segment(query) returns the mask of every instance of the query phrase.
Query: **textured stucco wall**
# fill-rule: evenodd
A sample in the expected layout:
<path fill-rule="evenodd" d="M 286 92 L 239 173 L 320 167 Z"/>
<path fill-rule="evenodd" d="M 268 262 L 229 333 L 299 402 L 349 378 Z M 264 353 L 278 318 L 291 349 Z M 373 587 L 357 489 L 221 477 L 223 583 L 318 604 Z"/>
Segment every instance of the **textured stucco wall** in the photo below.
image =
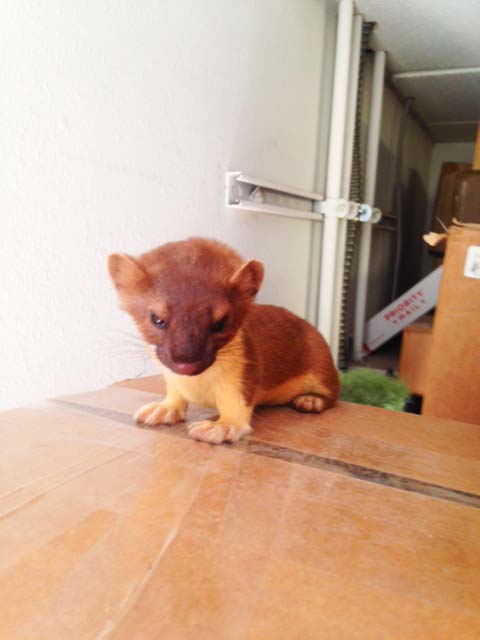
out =
<path fill-rule="evenodd" d="M 224 174 L 232 168 L 310 189 L 314 187 L 320 102 L 324 78 L 332 70 L 321 67 L 326 15 L 335 3 L 311 0 L 248 0 L 240 3 L 221 0 L 174 0 L 133 2 L 54 0 L 44 3 L 8 0 L 0 5 L 2 104 L 0 160 L 1 166 L 0 322 L 1 352 L 0 406 L 4 408 L 48 396 L 100 386 L 144 371 L 141 357 L 120 331 L 131 331 L 130 321 L 120 313 L 104 266 L 111 251 L 141 252 L 163 242 L 196 234 L 212 236 L 227 241 L 246 256 L 264 259 L 268 271 L 261 298 L 305 314 L 310 224 L 232 212 L 224 208 Z"/>

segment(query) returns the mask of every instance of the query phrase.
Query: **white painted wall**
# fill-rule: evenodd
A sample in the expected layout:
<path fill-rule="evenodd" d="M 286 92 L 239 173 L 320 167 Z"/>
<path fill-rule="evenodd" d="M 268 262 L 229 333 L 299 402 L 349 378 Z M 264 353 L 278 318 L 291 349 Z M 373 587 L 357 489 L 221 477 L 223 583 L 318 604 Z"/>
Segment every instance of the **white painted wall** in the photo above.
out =
<path fill-rule="evenodd" d="M 425 223 L 429 169 L 431 159 L 432 143 L 426 132 L 418 124 L 413 117 L 409 116 L 406 123 L 403 141 L 402 163 L 403 245 L 399 283 L 399 292 L 404 291 L 414 284 L 421 276 L 422 252 L 422 235 Z M 384 213 L 397 215 L 395 197 L 398 134 L 405 108 L 394 93 L 386 85 L 384 94 L 378 167 L 376 189 L 376 202 Z M 367 317 L 372 317 L 386 305 L 391 302 L 394 267 L 396 251 L 396 232 L 383 230 L 383 225 L 376 225 L 373 230 L 372 247 L 369 278 L 369 292 L 367 308 Z"/>
<path fill-rule="evenodd" d="M 0 69 L 1 73 L 0 164 L 1 175 L 0 314 L 1 361 L 0 408 L 4 408 L 46 397 L 95 387 L 142 373 L 143 366 L 118 331 L 132 327 L 119 309 L 104 266 L 110 251 L 142 252 L 166 241 L 198 234 L 224 239 L 246 256 L 264 259 L 268 271 L 261 298 L 305 314 L 310 224 L 232 212 L 224 208 L 224 173 L 233 168 L 309 189 L 314 186 L 317 149 L 316 130 L 327 114 L 318 112 L 323 83 L 331 68 L 322 69 L 326 14 L 333 10 L 329 0 L 144 0 L 137 2 L 54 0 L 42 4 L 21 0 L 4 0 L 0 5 Z"/>
<path fill-rule="evenodd" d="M 420 264 L 421 251 L 418 247 L 421 241 L 421 231 L 412 230 L 412 218 L 422 230 L 426 211 L 422 205 L 427 191 L 432 144 L 428 136 L 410 115 L 407 120 L 403 144 L 402 169 L 402 181 L 404 190 L 416 192 L 415 209 L 408 209 L 408 201 L 405 201 L 405 216 L 409 221 L 410 238 L 417 243 L 415 261 Z M 397 144 L 398 133 L 404 110 L 403 105 L 389 87 L 385 86 L 382 105 L 382 115 L 375 202 L 384 214 L 395 215 L 394 192 L 396 178 Z M 385 229 L 390 223 L 385 220 L 373 227 L 366 315 L 371 318 L 391 301 L 394 266 L 396 250 L 396 233 Z M 371 92 L 372 66 L 370 59 L 366 64 L 362 97 L 362 129 L 361 136 L 364 167 Z M 346 316 L 346 333 L 353 336 L 354 312 L 354 303 L 356 288 L 357 264 L 354 265 L 349 292 L 349 305 Z M 412 175 L 417 183 L 412 190 Z M 358 251 L 355 257 L 358 260 Z"/>

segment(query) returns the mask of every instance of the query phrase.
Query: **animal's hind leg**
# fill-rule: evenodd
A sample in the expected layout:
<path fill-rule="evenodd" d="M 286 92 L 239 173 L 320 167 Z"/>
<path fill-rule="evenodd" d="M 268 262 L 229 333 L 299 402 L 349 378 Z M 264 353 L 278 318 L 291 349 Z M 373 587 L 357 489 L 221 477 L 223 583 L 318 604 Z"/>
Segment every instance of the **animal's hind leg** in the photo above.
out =
<path fill-rule="evenodd" d="M 292 400 L 292 405 L 296 411 L 307 413 L 319 413 L 332 406 L 333 403 L 331 399 L 321 395 L 307 394 L 303 394 L 296 397 Z"/>
<path fill-rule="evenodd" d="M 295 410 L 305 413 L 320 413 L 334 405 L 338 392 L 338 377 L 331 375 L 326 382 L 318 375 L 310 373 L 302 380 L 300 385 L 296 388 L 296 393 L 292 393 L 290 404 L 292 405 Z"/>

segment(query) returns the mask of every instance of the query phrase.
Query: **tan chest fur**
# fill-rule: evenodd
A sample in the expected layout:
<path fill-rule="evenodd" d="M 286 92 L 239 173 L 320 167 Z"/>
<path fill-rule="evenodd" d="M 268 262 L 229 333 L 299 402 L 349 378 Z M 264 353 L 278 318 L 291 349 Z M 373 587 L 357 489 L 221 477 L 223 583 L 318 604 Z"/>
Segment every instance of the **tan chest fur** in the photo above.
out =
<path fill-rule="evenodd" d="M 216 361 L 211 367 L 202 373 L 196 376 L 183 376 L 175 374 L 168 370 L 164 371 L 164 375 L 169 381 L 179 392 L 187 402 L 191 402 L 203 405 L 209 407 L 216 407 L 216 393 L 217 387 L 221 378 L 221 371 Z"/>
<path fill-rule="evenodd" d="M 178 390 L 185 400 L 205 406 L 214 408 L 218 406 L 220 401 L 233 394 L 241 394 L 243 381 L 244 355 L 240 332 L 232 341 L 217 353 L 216 361 L 207 370 L 196 376 L 183 376 L 174 373 L 162 365 L 163 372 L 168 382 Z"/>

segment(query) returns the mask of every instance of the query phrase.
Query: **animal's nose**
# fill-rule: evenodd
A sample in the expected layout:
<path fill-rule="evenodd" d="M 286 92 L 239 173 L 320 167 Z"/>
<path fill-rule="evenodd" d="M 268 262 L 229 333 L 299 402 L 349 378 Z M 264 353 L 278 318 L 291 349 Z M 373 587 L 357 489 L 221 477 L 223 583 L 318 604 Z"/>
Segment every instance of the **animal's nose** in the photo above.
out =
<path fill-rule="evenodd" d="M 206 342 L 204 337 L 200 335 L 195 335 L 191 332 L 178 332 L 173 338 L 170 347 L 170 355 L 173 363 L 179 364 L 185 372 L 191 369 L 190 365 L 195 365 L 200 364 L 205 357 L 206 349 Z M 192 375 L 190 372 L 186 375 Z"/>

